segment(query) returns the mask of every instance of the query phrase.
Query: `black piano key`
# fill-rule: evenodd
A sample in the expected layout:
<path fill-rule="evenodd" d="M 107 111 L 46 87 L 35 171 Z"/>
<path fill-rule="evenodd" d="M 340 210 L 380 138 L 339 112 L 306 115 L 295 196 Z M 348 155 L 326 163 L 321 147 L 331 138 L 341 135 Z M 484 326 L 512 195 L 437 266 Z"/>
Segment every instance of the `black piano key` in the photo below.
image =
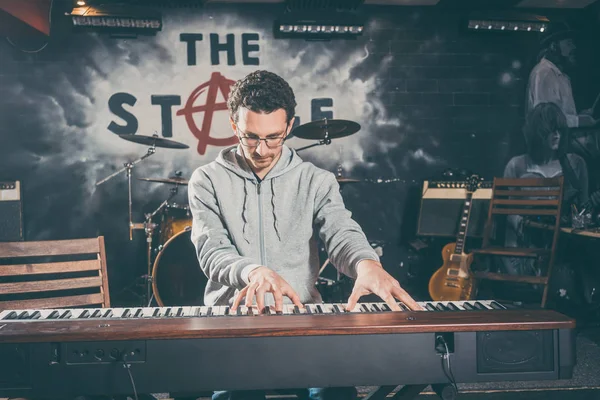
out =
<path fill-rule="evenodd" d="M 158 307 L 153 313 L 153 317 L 156 317 L 160 315 L 160 310 Z"/>
<path fill-rule="evenodd" d="M 40 311 L 36 311 L 31 314 L 31 319 L 38 319 L 42 316 L 41 315 Z"/>
<path fill-rule="evenodd" d="M 58 318 L 63 319 L 67 319 L 71 317 L 72 315 L 71 311 L 69 310 L 66 311 Z"/>
<path fill-rule="evenodd" d="M 209 306 L 207 310 L 207 316 L 211 316 L 212 314 L 212 306 Z"/>
<path fill-rule="evenodd" d="M 447 306 L 450 310 L 455 311 L 459 311 L 460 309 L 453 303 L 448 303 L 448 306 Z"/>
<path fill-rule="evenodd" d="M 126 318 L 130 316 L 130 309 L 128 308 L 124 310 L 121 316 L 121 318 Z"/>
<path fill-rule="evenodd" d="M 171 315 L 171 309 L 170 307 L 166 309 L 164 316 L 166 317 L 170 317 Z"/>
<path fill-rule="evenodd" d="M 438 303 L 437 306 L 436 306 L 439 311 L 447 311 L 449 310 L 446 306 L 441 303 Z"/>
<path fill-rule="evenodd" d="M 369 308 L 364 304 L 361 304 L 360 309 L 364 311 L 365 312 L 370 312 Z"/>
<path fill-rule="evenodd" d="M 249 316 L 253 316 L 254 314 L 253 307 L 247 307 L 246 315 Z"/>
<path fill-rule="evenodd" d="M 139 309 L 135 312 L 134 317 L 138 318 L 139 317 L 141 316 L 142 310 L 141 308 Z"/>
<path fill-rule="evenodd" d="M 298 306 L 296 305 L 294 305 L 293 309 L 293 313 L 296 314 L 300 314 L 300 310 Z"/>
<path fill-rule="evenodd" d="M 23 311 L 22 313 L 18 315 L 17 319 L 28 319 L 30 317 L 28 312 L 27 311 Z"/>
<path fill-rule="evenodd" d="M 336 314 L 342 313 L 342 310 L 340 310 L 338 305 L 336 303 L 335 305 L 334 303 L 333 308 L 334 313 L 338 313 Z"/>
<path fill-rule="evenodd" d="M 499 303 L 495 301 L 492 301 L 490 304 L 491 307 L 495 309 L 506 309 L 506 307 L 505 307 Z"/>
<path fill-rule="evenodd" d="M 382 310 L 385 311 L 392 311 L 390 307 L 386 304 L 383 304 L 381 307 Z"/>
<path fill-rule="evenodd" d="M 99 317 L 101 315 L 101 311 L 100 310 L 96 310 L 95 312 L 94 310 L 94 314 L 93 312 L 91 316 L 93 318 Z"/>
<path fill-rule="evenodd" d="M 464 303 L 463 304 L 463 308 L 467 310 L 472 311 L 476 310 L 476 308 L 471 304 L 467 302 L 466 302 Z"/>
<path fill-rule="evenodd" d="M 113 311 L 110 309 L 106 311 L 102 317 L 105 318 L 109 318 L 113 316 Z"/>
<path fill-rule="evenodd" d="M 79 318 L 87 318 L 91 315 L 90 314 L 88 310 L 84 310 L 80 315 Z"/>
<path fill-rule="evenodd" d="M 318 304 L 316 305 L 317 313 L 321 314 L 323 313 L 323 309 L 322 309 L 321 305 Z"/>
<path fill-rule="evenodd" d="M 438 311 L 435 306 L 431 303 L 426 303 L 426 309 L 430 311 Z"/>
<path fill-rule="evenodd" d="M 55 310 L 56 311 L 51 312 L 48 316 L 47 318 L 50 319 L 54 319 L 58 318 L 60 314 L 59 312 Z"/>
<path fill-rule="evenodd" d="M 312 314 L 313 312 L 313 311 L 310 306 L 311 305 L 307 305 L 305 306 L 306 310 L 307 315 L 308 314 Z"/>
<path fill-rule="evenodd" d="M 401 302 L 398 303 L 398 304 L 402 310 L 403 311 L 411 311 L 410 308 L 403 303 Z"/>
<path fill-rule="evenodd" d="M 176 314 L 177 317 L 181 317 L 183 312 L 183 311 L 182 307 L 179 307 Z"/>
<path fill-rule="evenodd" d="M 474 306 L 478 309 L 483 310 L 487 310 L 487 307 L 486 307 L 481 303 L 477 301 L 477 302 L 474 303 Z"/>
<path fill-rule="evenodd" d="M 224 310 L 224 315 L 229 315 L 230 309 L 229 305 L 228 307 L 227 305 Z"/>
<path fill-rule="evenodd" d="M 381 310 L 378 306 L 377 304 L 373 304 L 372 307 L 373 310 L 377 312 L 381 312 Z"/>
<path fill-rule="evenodd" d="M 9 313 L 2 319 L 8 320 L 17 319 L 18 315 L 15 311 L 13 311 Z"/>
<path fill-rule="evenodd" d="M 201 307 L 198 307 L 195 313 L 196 318 L 197 317 L 201 315 Z"/>
<path fill-rule="evenodd" d="M 242 316 L 242 313 L 241 306 L 237 308 L 236 313 L 237 316 Z"/>

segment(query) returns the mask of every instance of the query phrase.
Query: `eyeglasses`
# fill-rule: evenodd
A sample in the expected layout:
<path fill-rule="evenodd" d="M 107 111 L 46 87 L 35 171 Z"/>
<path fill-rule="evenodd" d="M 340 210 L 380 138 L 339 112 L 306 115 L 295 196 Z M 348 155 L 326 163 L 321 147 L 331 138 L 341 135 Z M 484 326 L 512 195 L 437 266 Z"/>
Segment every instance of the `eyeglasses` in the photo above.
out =
<path fill-rule="evenodd" d="M 264 141 L 268 148 L 274 148 L 281 147 L 285 138 L 285 135 L 281 136 L 264 138 L 259 138 L 254 136 L 240 135 L 239 137 L 240 141 L 244 146 L 253 148 L 259 146 L 260 141 Z M 237 129 L 239 133 L 243 133 L 238 127 Z M 287 126 L 286 129 L 287 132 Z"/>

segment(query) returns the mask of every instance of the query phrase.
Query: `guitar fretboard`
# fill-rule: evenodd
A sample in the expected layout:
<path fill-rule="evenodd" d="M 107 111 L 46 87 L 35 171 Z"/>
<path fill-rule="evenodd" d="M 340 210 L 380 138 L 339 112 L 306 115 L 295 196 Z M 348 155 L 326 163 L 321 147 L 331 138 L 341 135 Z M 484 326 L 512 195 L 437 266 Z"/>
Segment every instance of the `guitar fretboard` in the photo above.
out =
<path fill-rule="evenodd" d="M 460 221 L 459 223 L 455 249 L 455 254 L 462 254 L 466 238 L 466 233 L 468 225 L 471 207 L 472 201 L 472 192 L 467 191 L 467 195 L 460 217 Z"/>

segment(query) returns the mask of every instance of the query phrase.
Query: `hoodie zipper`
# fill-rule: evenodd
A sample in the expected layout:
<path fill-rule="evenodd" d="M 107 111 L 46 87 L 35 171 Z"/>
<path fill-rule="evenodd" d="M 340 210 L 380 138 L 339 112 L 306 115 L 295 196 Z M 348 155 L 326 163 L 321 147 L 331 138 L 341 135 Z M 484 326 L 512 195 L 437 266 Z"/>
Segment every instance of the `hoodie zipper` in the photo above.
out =
<path fill-rule="evenodd" d="M 260 252 L 261 264 L 266 266 L 265 254 L 266 252 L 264 246 L 263 218 L 262 207 L 261 183 L 262 182 L 258 182 L 257 185 L 258 204 L 259 220 L 259 230 Z"/>

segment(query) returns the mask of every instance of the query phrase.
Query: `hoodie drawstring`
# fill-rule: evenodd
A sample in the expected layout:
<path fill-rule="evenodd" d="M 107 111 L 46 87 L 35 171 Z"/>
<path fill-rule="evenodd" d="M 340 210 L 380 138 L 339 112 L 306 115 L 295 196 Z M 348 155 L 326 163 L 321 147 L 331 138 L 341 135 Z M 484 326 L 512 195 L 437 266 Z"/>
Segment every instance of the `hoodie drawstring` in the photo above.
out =
<path fill-rule="evenodd" d="M 273 211 L 274 225 L 274 227 L 275 231 L 280 242 L 281 242 L 281 238 L 279 230 L 279 222 L 277 218 L 275 202 L 275 193 L 274 184 L 275 178 L 272 178 L 271 181 L 271 196 L 272 194 L 271 201 Z"/>
<path fill-rule="evenodd" d="M 244 179 L 244 200 L 242 209 L 243 231 L 243 236 L 247 243 L 250 243 L 250 241 L 246 234 L 246 229 L 248 220 L 247 217 L 247 212 L 248 206 L 247 208 L 248 196 L 248 187 L 249 181 L 246 179 Z"/>

